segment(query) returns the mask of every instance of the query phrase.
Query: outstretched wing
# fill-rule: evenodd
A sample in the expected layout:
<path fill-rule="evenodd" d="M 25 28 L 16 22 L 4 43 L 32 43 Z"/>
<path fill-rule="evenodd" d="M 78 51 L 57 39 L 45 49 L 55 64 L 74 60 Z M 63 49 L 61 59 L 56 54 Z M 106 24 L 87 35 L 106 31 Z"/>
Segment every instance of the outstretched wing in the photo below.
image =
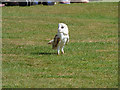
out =
<path fill-rule="evenodd" d="M 59 45 L 60 37 L 57 35 L 55 35 L 54 40 L 52 44 L 52 49 L 57 49 L 58 43 Z"/>
<path fill-rule="evenodd" d="M 49 41 L 48 44 L 52 44 L 54 40 L 53 39 Z"/>

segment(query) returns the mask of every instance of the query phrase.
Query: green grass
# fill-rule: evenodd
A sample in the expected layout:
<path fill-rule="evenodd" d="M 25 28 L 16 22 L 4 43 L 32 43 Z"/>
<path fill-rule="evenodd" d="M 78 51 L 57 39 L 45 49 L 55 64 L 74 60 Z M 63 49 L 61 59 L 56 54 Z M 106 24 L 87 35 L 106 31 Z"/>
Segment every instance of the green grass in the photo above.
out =
<path fill-rule="evenodd" d="M 17 7 L 19 6 L 11 7 L 2 7 L 2 39 L 3 37 L 2 44 L 2 53 L 3 57 L 2 66 L 3 75 L 2 78 L 3 88 L 117 88 L 118 86 L 118 45 L 117 41 L 118 37 L 118 3 L 91 3 L 83 4 L 78 4 L 63 5 L 47 6 L 42 6 L 42 5 L 27 7 Z M 69 44 L 65 46 L 65 55 L 56 56 L 56 51 L 51 49 L 51 46 L 46 43 L 52 39 L 57 32 L 58 23 L 61 22 L 68 24 L 70 35 L 70 40 Z"/>

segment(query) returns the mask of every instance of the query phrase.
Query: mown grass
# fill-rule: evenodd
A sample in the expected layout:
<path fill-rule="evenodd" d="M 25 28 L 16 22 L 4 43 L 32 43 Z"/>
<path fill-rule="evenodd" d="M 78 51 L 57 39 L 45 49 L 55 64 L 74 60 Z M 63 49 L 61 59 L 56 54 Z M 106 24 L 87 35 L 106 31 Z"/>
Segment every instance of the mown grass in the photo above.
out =
<path fill-rule="evenodd" d="M 61 5 L 50 6 L 46 6 L 38 5 L 40 6 L 22 7 L 2 7 L 2 38 L 3 38 L 2 43 L 3 49 L 2 47 L 3 62 L 2 60 L 3 82 L 3 88 L 117 88 L 118 86 L 118 71 L 117 73 L 118 67 L 118 46 L 117 42 L 118 36 L 118 3 L 91 3 L 83 4 L 79 4 Z M 52 39 L 57 32 L 58 22 L 62 22 L 67 24 L 69 28 L 70 36 L 70 40 L 69 44 L 65 48 L 65 54 L 63 55 L 57 56 L 55 51 L 51 49 L 51 46 L 47 45 L 47 42 Z"/>

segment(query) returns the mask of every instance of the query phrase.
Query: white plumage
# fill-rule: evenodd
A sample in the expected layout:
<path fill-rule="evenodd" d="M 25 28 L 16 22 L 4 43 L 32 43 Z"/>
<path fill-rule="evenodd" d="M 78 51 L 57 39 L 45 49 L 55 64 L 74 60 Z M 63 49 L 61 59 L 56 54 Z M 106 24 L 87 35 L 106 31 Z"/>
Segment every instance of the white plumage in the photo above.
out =
<path fill-rule="evenodd" d="M 69 41 L 69 35 L 68 26 L 67 25 L 63 23 L 59 23 L 58 26 L 58 32 L 55 36 L 53 40 L 49 41 L 48 44 L 52 44 L 52 48 L 55 49 L 57 49 L 57 53 L 59 56 L 61 50 L 62 54 L 64 54 L 64 49 L 65 43 L 66 45 Z"/>

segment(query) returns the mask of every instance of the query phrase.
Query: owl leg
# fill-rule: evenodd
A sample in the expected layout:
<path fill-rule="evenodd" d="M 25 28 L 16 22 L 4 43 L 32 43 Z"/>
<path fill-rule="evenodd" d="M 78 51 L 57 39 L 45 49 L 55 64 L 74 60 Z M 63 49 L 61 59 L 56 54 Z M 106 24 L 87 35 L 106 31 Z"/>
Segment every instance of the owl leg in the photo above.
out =
<path fill-rule="evenodd" d="M 64 45 L 61 49 L 62 54 L 64 54 Z"/>
<path fill-rule="evenodd" d="M 58 46 L 57 49 L 57 54 L 60 55 L 60 46 Z"/>

